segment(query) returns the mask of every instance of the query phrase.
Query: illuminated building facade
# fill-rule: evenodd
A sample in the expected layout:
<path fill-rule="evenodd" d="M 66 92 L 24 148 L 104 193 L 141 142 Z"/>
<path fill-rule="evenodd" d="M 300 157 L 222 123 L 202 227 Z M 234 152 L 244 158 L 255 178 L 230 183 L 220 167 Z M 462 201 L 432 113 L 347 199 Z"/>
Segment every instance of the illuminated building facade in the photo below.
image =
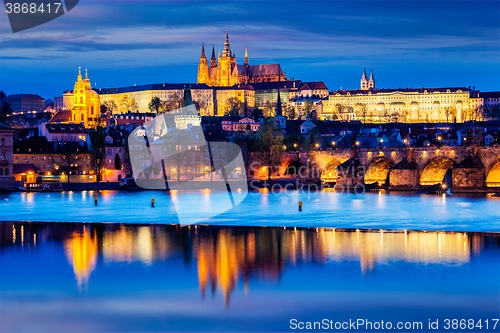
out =
<path fill-rule="evenodd" d="M 213 46 L 210 64 L 208 62 L 205 55 L 204 45 L 202 45 L 202 50 L 198 70 L 197 82 L 206 84 L 210 86 L 220 86 L 225 87 L 237 84 L 245 84 L 261 82 L 270 82 L 284 80 L 286 75 L 281 69 L 280 64 L 249 65 L 249 61 L 247 49 L 245 47 L 245 52 L 244 65 L 238 65 L 236 62 L 236 56 L 230 49 L 227 32 L 223 52 L 218 54 L 218 58 L 215 57 L 215 50 Z"/>
<path fill-rule="evenodd" d="M 99 95 L 91 88 L 91 84 L 86 70 L 85 78 L 83 81 L 80 68 L 79 70 L 78 77 L 73 90 L 72 97 L 71 115 L 70 116 L 69 122 L 84 124 L 86 128 L 95 127 L 97 124 L 101 114 L 100 109 L 100 102 Z M 63 98 L 70 96 L 66 94 Z"/>
<path fill-rule="evenodd" d="M 463 122 L 467 111 L 469 107 L 470 89 L 459 86 L 459 88 L 436 88 L 406 89 L 377 89 L 341 90 L 335 91 L 329 95 L 328 100 L 324 100 L 321 118 L 326 119 L 343 119 L 347 117 L 352 120 L 364 120 L 370 122 L 388 122 L 395 118 L 399 121 L 408 122 L 439 122 L 452 121 Z M 342 112 L 339 112 L 339 105 L 342 106 Z"/>
<path fill-rule="evenodd" d="M 227 111 L 228 107 L 227 101 L 231 98 L 237 98 L 240 102 L 245 103 L 247 108 L 251 108 L 255 107 L 255 91 L 254 87 L 250 85 L 239 84 L 231 87 L 219 87 L 215 90 L 216 96 L 215 102 L 216 106 L 216 116 L 224 116 L 225 112 Z"/>
<path fill-rule="evenodd" d="M 36 111 L 42 111 L 44 108 L 44 99 L 38 95 L 32 94 L 13 94 L 15 95 L 10 95 L 0 100 L 0 105 L 3 103 L 10 103 L 12 111 L 12 113 L 16 113 Z"/>
<path fill-rule="evenodd" d="M 200 110 L 201 115 L 214 115 L 214 92 L 212 88 L 205 84 L 171 84 L 165 83 L 163 84 L 153 84 L 137 86 L 133 86 L 120 88 L 103 88 L 94 90 L 99 94 L 102 103 L 107 104 L 113 102 L 116 106 L 116 110 L 113 110 L 113 113 L 124 113 L 133 112 L 146 113 L 150 112 L 149 108 L 149 104 L 154 97 L 159 98 L 162 102 L 175 100 L 180 101 L 183 99 L 184 89 L 190 88 L 192 96 L 193 102 L 198 102 L 200 106 Z M 128 109 L 124 104 L 125 101 L 133 101 L 134 107 Z"/>

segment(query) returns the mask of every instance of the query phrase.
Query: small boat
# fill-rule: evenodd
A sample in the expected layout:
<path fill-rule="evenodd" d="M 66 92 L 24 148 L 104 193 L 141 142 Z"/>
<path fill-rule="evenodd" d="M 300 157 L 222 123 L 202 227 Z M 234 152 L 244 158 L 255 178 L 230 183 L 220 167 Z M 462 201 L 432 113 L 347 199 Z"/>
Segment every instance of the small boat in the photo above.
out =
<path fill-rule="evenodd" d="M 25 183 L 23 188 L 19 189 L 22 191 L 29 192 L 58 192 L 63 191 L 63 188 L 61 183 Z"/>

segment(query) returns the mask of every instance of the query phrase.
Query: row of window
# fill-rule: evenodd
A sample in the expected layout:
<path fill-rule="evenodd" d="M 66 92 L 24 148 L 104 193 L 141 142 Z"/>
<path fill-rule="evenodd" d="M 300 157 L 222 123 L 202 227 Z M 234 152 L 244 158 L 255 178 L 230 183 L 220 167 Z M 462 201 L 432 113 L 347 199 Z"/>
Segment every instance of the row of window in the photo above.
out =
<path fill-rule="evenodd" d="M 5 172 L 3 174 L 3 170 L 4 169 L 0 168 L 0 176 L 4 175 L 7 176 L 9 175 L 9 169 L 7 168 L 5 168 Z"/>

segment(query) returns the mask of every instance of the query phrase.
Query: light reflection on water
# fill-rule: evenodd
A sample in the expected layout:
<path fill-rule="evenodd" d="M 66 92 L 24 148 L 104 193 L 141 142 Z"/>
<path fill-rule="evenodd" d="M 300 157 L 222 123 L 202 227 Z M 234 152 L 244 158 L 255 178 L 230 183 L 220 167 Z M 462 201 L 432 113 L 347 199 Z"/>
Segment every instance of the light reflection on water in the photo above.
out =
<path fill-rule="evenodd" d="M 480 233 L 312 228 L 245 227 L 91 224 L 1 222 L 0 230 L 0 331 L 25 330 L 41 327 L 48 331 L 205 330 L 287 331 L 289 319 L 301 316 L 303 320 L 321 320 L 324 316 L 349 319 L 356 313 L 364 318 L 420 320 L 450 316 L 454 318 L 485 318 L 500 314 L 500 287 L 499 283 L 500 235 Z"/>

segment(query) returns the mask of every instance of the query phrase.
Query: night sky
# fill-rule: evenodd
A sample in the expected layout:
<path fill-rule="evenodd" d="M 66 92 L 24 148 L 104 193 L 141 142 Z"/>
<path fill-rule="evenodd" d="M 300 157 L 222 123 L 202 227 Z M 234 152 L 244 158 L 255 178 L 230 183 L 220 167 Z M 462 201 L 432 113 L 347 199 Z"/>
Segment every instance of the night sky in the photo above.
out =
<path fill-rule="evenodd" d="M 79 4 L 67 14 L 41 26 L 13 34 L 6 13 L 0 13 L 0 89 L 8 94 L 21 93 L 36 93 L 47 99 L 62 95 L 64 90 L 72 89 L 80 66 L 89 70 L 89 76 L 93 87 L 117 87 L 137 84 L 195 82 L 202 43 L 204 41 L 208 58 L 213 43 L 217 52 L 223 49 L 225 31 L 229 31 L 229 42 L 239 64 L 243 64 L 244 49 L 247 44 L 250 64 L 280 63 L 287 76 L 306 81 L 324 81 L 330 90 L 345 89 L 358 89 L 363 67 L 368 72 L 373 69 L 377 88 L 473 86 L 482 91 L 500 90 L 500 1 L 474 2 L 452 1 L 324 2 L 295 1 L 259 2 L 191 2 L 92 0 L 80 0 Z"/>

